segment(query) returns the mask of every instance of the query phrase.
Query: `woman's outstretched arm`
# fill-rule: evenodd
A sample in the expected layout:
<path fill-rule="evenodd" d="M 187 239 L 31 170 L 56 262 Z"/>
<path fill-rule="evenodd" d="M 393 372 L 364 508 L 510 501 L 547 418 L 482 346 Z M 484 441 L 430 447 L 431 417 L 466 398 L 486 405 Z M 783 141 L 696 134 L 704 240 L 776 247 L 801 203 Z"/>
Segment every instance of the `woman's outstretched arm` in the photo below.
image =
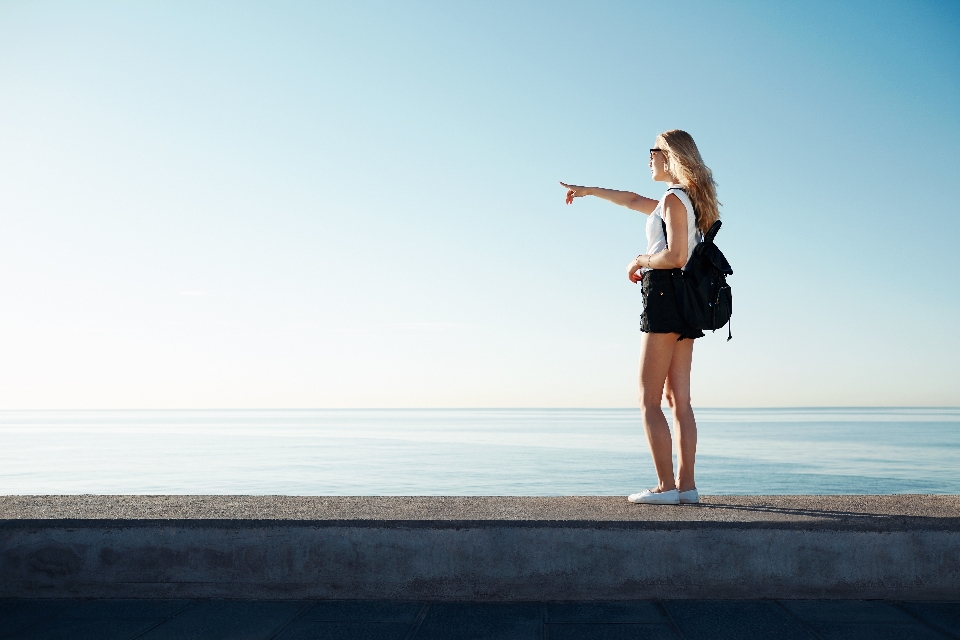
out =
<path fill-rule="evenodd" d="M 644 197 L 632 192 L 593 187 L 570 185 L 560 182 L 563 187 L 567 188 L 566 203 L 571 204 L 574 198 L 591 195 L 648 215 L 652 213 L 658 204 L 657 200 Z"/>

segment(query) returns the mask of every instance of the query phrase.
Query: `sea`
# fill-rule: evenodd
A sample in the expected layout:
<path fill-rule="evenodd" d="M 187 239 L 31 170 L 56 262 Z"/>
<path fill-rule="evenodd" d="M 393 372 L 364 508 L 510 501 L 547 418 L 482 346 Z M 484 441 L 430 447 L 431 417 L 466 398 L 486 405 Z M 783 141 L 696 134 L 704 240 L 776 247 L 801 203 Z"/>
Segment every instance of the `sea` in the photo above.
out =
<path fill-rule="evenodd" d="M 306 410 L 174 410 L 0 411 L 0 494 L 240 494 L 263 495 L 625 495 L 657 484 L 638 409 L 464 409 Z M 804 408 L 696 409 L 699 437 L 696 469 L 698 489 L 705 494 L 884 494 L 913 493 L 960 494 L 960 408 Z"/>

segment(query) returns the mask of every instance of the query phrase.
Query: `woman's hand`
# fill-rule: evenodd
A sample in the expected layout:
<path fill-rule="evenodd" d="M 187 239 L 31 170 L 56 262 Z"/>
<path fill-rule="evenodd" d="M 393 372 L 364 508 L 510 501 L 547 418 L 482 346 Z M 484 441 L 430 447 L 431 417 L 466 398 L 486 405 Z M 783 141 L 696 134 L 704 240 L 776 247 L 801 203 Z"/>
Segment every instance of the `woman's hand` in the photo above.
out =
<path fill-rule="evenodd" d="M 570 185 L 560 182 L 560 184 L 568 190 L 566 194 L 566 204 L 572 204 L 574 197 L 582 197 L 589 194 L 587 192 L 588 188 L 582 186 Z"/>
<path fill-rule="evenodd" d="M 631 282 L 638 283 L 642 280 L 643 274 L 639 271 L 641 267 L 639 263 L 643 256 L 637 256 L 639 257 L 627 265 L 627 274 Z"/>

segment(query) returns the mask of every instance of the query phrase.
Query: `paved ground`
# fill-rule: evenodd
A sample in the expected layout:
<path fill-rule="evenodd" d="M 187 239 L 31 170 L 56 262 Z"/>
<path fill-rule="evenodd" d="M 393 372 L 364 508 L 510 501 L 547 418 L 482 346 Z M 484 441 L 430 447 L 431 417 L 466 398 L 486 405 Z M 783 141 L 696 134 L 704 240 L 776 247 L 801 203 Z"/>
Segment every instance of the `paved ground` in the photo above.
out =
<path fill-rule="evenodd" d="M 71 496 L 0 496 L 0 522 L 31 520 L 216 520 L 255 521 L 271 520 L 325 522 L 472 522 L 483 521 L 514 522 L 549 521 L 559 526 L 589 522 L 591 526 L 604 523 L 654 528 L 716 526 L 869 530 L 960 530 L 960 496 L 949 495 L 833 496 L 705 496 L 701 505 L 666 506 L 630 504 L 621 496 L 511 497 L 308 497 L 286 496 L 119 496 L 75 495 Z"/>
<path fill-rule="evenodd" d="M 0 639 L 134 640 L 196 639 L 201 640 L 305 640 L 309 639 L 362 640 L 580 639 L 790 640 L 794 639 L 893 640 L 960 639 L 960 603 L 899 603 L 879 601 L 806 601 L 802 600 L 710 601 L 673 600 L 597 603 L 442 603 L 343 601 L 142 600 L 0 600 Z"/>

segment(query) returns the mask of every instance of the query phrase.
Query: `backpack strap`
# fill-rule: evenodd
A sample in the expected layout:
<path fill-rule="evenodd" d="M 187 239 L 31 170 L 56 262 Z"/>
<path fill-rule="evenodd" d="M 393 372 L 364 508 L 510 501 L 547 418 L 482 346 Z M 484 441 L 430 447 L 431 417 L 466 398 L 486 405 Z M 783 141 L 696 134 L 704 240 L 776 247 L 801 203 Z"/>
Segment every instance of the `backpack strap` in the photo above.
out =
<path fill-rule="evenodd" d="M 713 243 L 714 239 L 718 232 L 722 224 L 719 218 L 711 227 L 705 235 L 704 238 L 704 242 Z"/>

